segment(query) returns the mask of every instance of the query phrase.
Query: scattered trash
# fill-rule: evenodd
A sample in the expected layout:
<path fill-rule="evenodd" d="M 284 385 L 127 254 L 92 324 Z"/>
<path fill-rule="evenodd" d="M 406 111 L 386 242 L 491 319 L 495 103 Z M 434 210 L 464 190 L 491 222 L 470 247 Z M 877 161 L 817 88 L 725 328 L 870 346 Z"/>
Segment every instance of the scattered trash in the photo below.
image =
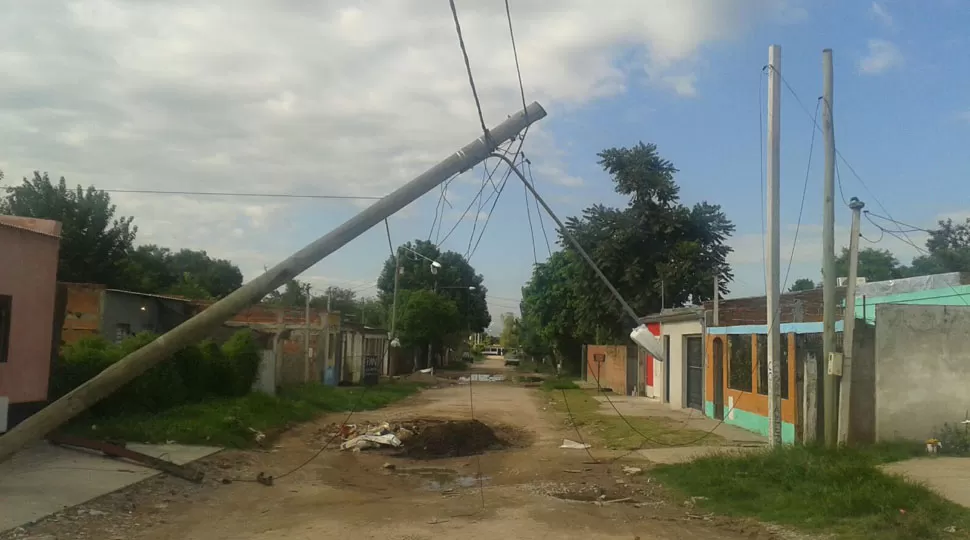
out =
<path fill-rule="evenodd" d="M 382 467 L 385 469 L 391 470 L 395 470 L 396 469 L 396 465 L 392 463 L 388 462 L 385 462 Z"/>
<path fill-rule="evenodd" d="M 642 468 L 629 466 L 624 466 L 622 469 L 625 474 L 629 476 L 636 475 L 642 473 Z"/>
<path fill-rule="evenodd" d="M 562 445 L 558 448 L 567 449 L 585 449 L 592 448 L 590 444 L 581 443 L 567 439 L 563 439 Z"/>
<path fill-rule="evenodd" d="M 265 434 L 249 426 L 248 430 L 252 433 L 254 434 L 254 439 L 256 443 L 261 443 L 266 438 Z"/>
<path fill-rule="evenodd" d="M 397 437 L 402 443 L 407 441 L 409 439 L 414 436 L 414 432 L 411 430 L 403 427 L 399 429 L 395 433 Z"/>
<path fill-rule="evenodd" d="M 432 374 L 434 373 L 434 369 L 432 366 L 431 368 L 421 369 L 423 370 L 418 370 L 419 373 L 426 374 Z"/>
<path fill-rule="evenodd" d="M 943 529 L 944 532 L 949 533 L 956 533 L 957 531 L 956 527 L 952 525 Z"/>
<path fill-rule="evenodd" d="M 459 384 L 466 384 L 470 382 L 502 382 L 506 380 L 506 376 L 502 375 L 476 374 L 472 374 L 469 376 L 462 376 L 458 378 Z"/>
<path fill-rule="evenodd" d="M 357 451 L 383 446 L 400 447 L 402 443 L 393 433 L 388 433 L 383 435 L 375 435 L 367 434 L 352 438 L 341 444 L 340 449 L 345 450 L 351 449 Z"/>

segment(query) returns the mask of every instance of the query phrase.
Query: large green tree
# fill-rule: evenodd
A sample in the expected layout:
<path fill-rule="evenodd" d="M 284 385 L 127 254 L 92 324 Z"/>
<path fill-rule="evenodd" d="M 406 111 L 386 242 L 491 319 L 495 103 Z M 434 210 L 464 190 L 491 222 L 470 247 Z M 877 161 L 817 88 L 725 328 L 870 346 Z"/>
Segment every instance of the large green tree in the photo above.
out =
<path fill-rule="evenodd" d="M 0 213 L 58 221 L 62 224 L 58 274 L 58 280 L 72 282 L 100 283 L 113 287 L 124 287 L 128 276 L 127 255 L 132 249 L 137 229 L 132 223 L 133 217 L 116 217 L 116 206 L 112 204 L 109 195 L 92 187 L 85 189 L 80 186 L 69 188 L 63 176 L 56 183 L 51 181 L 47 173 L 35 172 L 31 179 L 24 178 L 21 184 L 8 189 L 0 204 Z"/>
<path fill-rule="evenodd" d="M 401 305 L 398 322 L 398 338 L 405 347 L 422 348 L 426 351 L 442 347 L 457 332 L 461 329 L 458 308 L 455 302 L 450 299 L 429 290 L 419 289 L 415 290 L 399 292 L 399 301 Z"/>
<path fill-rule="evenodd" d="M 563 359 L 568 371 L 578 373 L 581 363 L 581 344 L 593 340 L 593 336 L 587 333 L 580 327 L 572 304 L 581 292 L 575 289 L 577 282 L 575 275 L 580 261 L 574 252 L 556 251 L 544 262 L 535 266 L 532 277 L 522 290 L 520 329 L 521 335 L 521 345 L 525 353 L 538 359 L 553 356 Z"/>
<path fill-rule="evenodd" d="M 789 292 L 799 292 L 812 290 L 816 288 L 816 284 L 813 280 L 806 278 L 798 278 L 789 288 Z"/>
<path fill-rule="evenodd" d="M 926 242 L 927 253 L 915 258 L 910 269 L 910 275 L 923 275 L 952 272 L 970 272 L 970 218 L 967 218 L 964 223 L 956 223 L 951 219 L 938 222 L 938 228 L 930 231 L 930 235 Z"/>
<path fill-rule="evenodd" d="M 487 289 L 483 286 L 483 276 L 477 272 L 462 255 L 452 251 L 441 251 L 432 243 L 421 239 L 405 244 L 396 251 L 400 256 L 400 265 L 401 271 L 398 280 L 399 296 L 401 291 L 414 291 L 418 290 L 435 291 L 439 295 L 452 301 L 457 306 L 459 321 L 458 330 L 466 330 L 470 333 L 482 332 L 491 324 L 491 317 L 488 311 L 486 300 Z M 396 263 L 393 257 L 389 257 L 386 261 L 378 280 L 379 298 L 388 306 L 392 305 Z M 433 270 L 429 260 L 436 261 L 441 266 Z M 399 315 L 402 304 L 399 297 Z"/>
<path fill-rule="evenodd" d="M 733 276 L 726 259 L 732 249 L 725 243 L 735 228 L 718 206 L 702 202 L 689 207 L 679 201 L 679 188 L 673 178 L 678 169 L 657 154 L 656 145 L 640 143 L 632 148 L 612 148 L 599 153 L 599 163 L 611 177 L 616 192 L 629 200 L 623 209 L 594 205 L 584 210 L 581 216 L 568 218 L 565 225 L 639 316 L 655 312 L 665 307 L 674 307 L 711 298 L 713 278 L 718 275 L 724 294 Z M 625 340 L 634 324 L 592 269 L 575 258 L 576 295 L 571 305 L 576 311 L 580 333 L 597 335 L 600 339 L 612 341 Z M 572 252 L 571 244 L 563 238 L 561 243 Z"/>
<path fill-rule="evenodd" d="M 501 315 L 502 329 L 500 337 L 500 343 L 502 347 L 509 349 L 517 349 L 520 345 L 520 329 L 521 327 L 519 318 L 513 313 L 509 312 Z"/>
<path fill-rule="evenodd" d="M 864 277 L 868 281 L 882 281 L 901 278 L 907 275 L 906 267 L 901 266 L 898 260 L 889 250 L 870 248 L 859 249 L 857 273 L 858 277 Z M 848 265 L 849 257 L 849 248 L 843 248 L 841 254 L 835 259 L 836 277 L 847 277 L 849 273 Z"/>
<path fill-rule="evenodd" d="M 130 251 L 126 263 L 126 287 L 140 292 L 176 294 L 194 298 L 222 298 L 242 285 L 243 277 L 239 268 L 229 261 L 210 257 L 206 252 L 184 249 L 174 252 L 166 248 L 154 245 L 142 245 Z"/>

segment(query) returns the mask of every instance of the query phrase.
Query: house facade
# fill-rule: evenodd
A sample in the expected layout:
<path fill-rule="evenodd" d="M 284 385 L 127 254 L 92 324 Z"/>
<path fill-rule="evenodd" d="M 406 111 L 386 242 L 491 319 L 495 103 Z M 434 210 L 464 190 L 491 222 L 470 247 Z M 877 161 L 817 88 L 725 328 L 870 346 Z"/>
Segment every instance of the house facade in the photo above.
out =
<path fill-rule="evenodd" d="M 55 317 L 57 294 L 57 273 L 61 224 L 54 221 L 0 215 L 0 250 L 4 255 L 5 264 L 0 264 L 0 432 L 5 431 L 43 407 L 47 403 L 52 351 L 56 351 Z"/>
<path fill-rule="evenodd" d="M 107 288 L 102 285 L 92 284 L 64 283 L 67 290 L 67 303 L 62 334 L 63 343 L 71 343 L 85 337 L 100 336 L 112 342 L 118 343 L 131 336 L 142 332 L 165 333 L 192 317 L 199 310 L 192 300 L 180 297 L 143 293 Z"/>
<path fill-rule="evenodd" d="M 339 341 L 341 348 L 337 362 L 335 375 L 337 383 L 358 384 L 362 382 L 367 366 L 375 364 L 379 374 L 387 374 L 391 368 L 389 364 L 389 334 L 387 330 L 355 323 L 344 322 L 342 326 Z"/>
<path fill-rule="evenodd" d="M 706 309 L 702 306 L 670 309 L 641 319 L 664 344 L 664 360 L 651 359 L 655 376 L 653 396 L 675 409 L 691 408 L 703 411 L 704 395 L 704 357 L 706 321 Z"/>

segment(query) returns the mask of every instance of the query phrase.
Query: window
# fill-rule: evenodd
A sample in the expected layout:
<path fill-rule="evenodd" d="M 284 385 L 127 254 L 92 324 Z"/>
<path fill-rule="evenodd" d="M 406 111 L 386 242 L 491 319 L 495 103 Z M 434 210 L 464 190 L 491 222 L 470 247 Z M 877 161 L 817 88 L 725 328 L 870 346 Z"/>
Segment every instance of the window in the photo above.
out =
<path fill-rule="evenodd" d="M 757 340 L 757 353 L 759 374 L 758 381 L 758 393 L 762 395 L 768 395 L 768 369 L 767 350 L 768 348 L 767 335 L 759 334 Z M 788 334 L 781 334 L 780 343 L 781 383 L 781 393 L 782 399 L 789 399 L 788 347 Z"/>
<path fill-rule="evenodd" d="M 380 356 L 382 351 L 381 350 L 381 343 L 382 339 L 378 338 L 365 338 L 364 343 L 364 356 Z"/>
<path fill-rule="evenodd" d="M 12 296 L 8 295 L 0 295 L 0 363 L 6 363 L 8 360 L 11 326 L 12 312 Z"/>
<path fill-rule="evenodd" d="M 752 391 L 752 360 L 751 339 L 751 335 L 728 335 L 729 357 L 729 371 L 728 388 L 748 392 Z"/>
<path fill-rule="evenodd" d="M 119 343 L 123 341 L 127 338 L 132 335 L 131 328 L 130 324 L 124 323 L 116 323 L 116 329 L 115 342 Z"/>

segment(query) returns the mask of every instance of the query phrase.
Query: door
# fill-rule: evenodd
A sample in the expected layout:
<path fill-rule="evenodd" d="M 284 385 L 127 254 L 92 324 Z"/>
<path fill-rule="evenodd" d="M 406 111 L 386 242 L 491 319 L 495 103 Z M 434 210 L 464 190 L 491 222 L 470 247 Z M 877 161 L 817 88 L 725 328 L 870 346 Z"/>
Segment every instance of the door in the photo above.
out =
<path fill-rule="evenodd" d="M 626 346 L 626 395 L 635 395 L 637 387 L 639 362 L 638 361 L 638 346 Z"/>
<path fill-rule="evenodd" d="M 703 363 L 703 354 L 702 337 L 698 335 L 684 336 L 685 343 L 687 400 L 687 407 L 703 411 L 703 386 L 704 382 Z"/>
<path fill-rule="evenodd" d="M 714 417 L 719 420 L 724 420 L 724 384 L 723 375 L 724 351 L 723 340 L 720 336 L 713 339 L 713 362 L 712 366 L 713 372 L 713 382 L 714 394 L 713 398 L 714 406 Z"/>

